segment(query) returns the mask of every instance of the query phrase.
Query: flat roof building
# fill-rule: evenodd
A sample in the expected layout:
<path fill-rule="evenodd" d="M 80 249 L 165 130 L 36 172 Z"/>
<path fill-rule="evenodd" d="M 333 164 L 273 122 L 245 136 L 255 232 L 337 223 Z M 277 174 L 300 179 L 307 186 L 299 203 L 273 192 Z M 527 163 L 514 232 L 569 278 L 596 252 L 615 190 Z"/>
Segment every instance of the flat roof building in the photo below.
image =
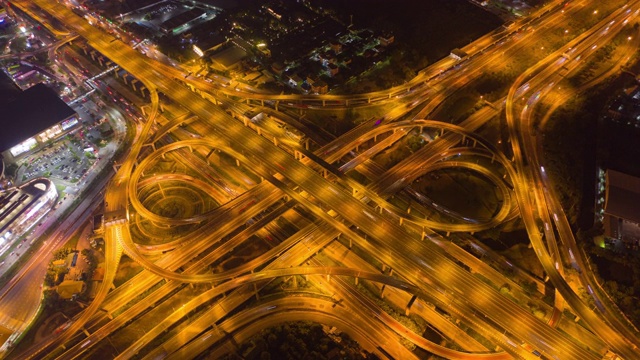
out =
<path fill-rule="evenodd" d="M 75 295 L 79 294 L 85 291 L 86 287 L 85 283 L 83 281 L 65 280 L 57 286 L 56 290 L 59 295 L 61 299 L 71 299 Z"/>
<path fill-rule="evenodd" d="M 58 96 L 53 90 L 43 84 L 39 83 L 18 94 L 14 99 L 3 106 L 0 121 L 0 151 L 3 155 L 16 157 L 31 150 L 38 148 L 43 144 L 64 134 L 78 123 L 76 112 L 63 101 Z"/>
<path fill-rule="evenodd" d="M 640 238 L 640 205 L 640 178 L 635 177 L 613 170 L 607 170 L 605 176 L 605 192 L 604 215 L 603 223 L 606 237 L 621 239 L 636 240 Z"/>
<path fill-rule="evenodd" d="M 40 178 L 31 181 L 17 188 L 12 188 L 0 193 L 0 253 L 7 249 L 13 241 L 17 239 L 40 220 L 54 205 L 58 195 L 55 185 L 48 179 L 44 178 Z"/>
<path fill-rule="evenodd" d="M 212 66 L 217 69 L 223 71 L 231 70 L 237 68 L 242 60 L 247 56 L 247 52 L 241 48 L 235 45 L 233 45 L 211 56 Z"/>
<path fill-rule="evenodd" d="M 207 16 L 206 12 L 201 9 L 197 8 L 193 8 L 167 20 L 160 25 L 160 29 L 166 34 L 178 34 L 187 29 L 193 23 L 199 19 L 205 20 Z"/>
<path fill-rule="evenodd" d="M 458 48 L 456 48 L 452 50 L 450 54 L 450 57 L 456 60 L 460 60 L 465 59 L 468 55 L 466 52 Z"/>
<path fill-rule="evenodd" d="M 20 95 L 21 91 L 20 89 L 4 71 L 0 71 L 0 107 L 4 108 L 5 105 L 12 101 Z"/>

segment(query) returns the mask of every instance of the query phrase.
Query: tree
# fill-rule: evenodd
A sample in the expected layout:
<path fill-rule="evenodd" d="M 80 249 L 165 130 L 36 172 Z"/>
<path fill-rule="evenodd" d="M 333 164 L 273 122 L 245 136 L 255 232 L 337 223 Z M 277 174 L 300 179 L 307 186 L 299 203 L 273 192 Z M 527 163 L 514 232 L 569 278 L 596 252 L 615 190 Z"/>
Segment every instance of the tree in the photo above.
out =
<path fill-rule="evenodd" d="M 522 284 L 523 291 L 529 295 L 531 295 L 537 292 L 537 283 L 534 281 L 528 281 L 524 280 Z"/>
<path fill-rule="evenodd" d="M 43 293 L 43 305 L 49 309 L 53 309 L 57 308 L 58 304 L 59 296 L 55 290 L 45 290 Z"/>
<path fill-rule="evenodd" d="M 46 274 L 45 277 L 44 282 L 45 286 L 50 287 L 54 286 L 55 284 L 56 274 L 53 270 L 49 269 L 48 269 Z"/>

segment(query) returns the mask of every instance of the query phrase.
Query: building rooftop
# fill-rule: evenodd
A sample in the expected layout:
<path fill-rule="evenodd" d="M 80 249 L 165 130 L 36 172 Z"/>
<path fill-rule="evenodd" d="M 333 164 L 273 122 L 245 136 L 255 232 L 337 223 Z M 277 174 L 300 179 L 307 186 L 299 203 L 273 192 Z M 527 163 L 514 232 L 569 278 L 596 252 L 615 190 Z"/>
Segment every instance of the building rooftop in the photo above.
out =
<path fill-rule="evenodd" d="M 32 211 L 38 203 L 39 198 L 46 193 L 47 189 L 53 185 L 49 179 L 44 178 L 40 178 L 31 181 L 19 187 L 0 192 L 0 234 L 2 234 L 13 225 L 14 221 L 22 215 Z"/>
<path fill-rule="evenodd" d="M 0 106 L 3 107 L 10 102 L 16 98 L 21 93 L 20 89 L 4 71 L 0 71 Z"/>
<path fill-rule="evenodd" d="M 203 10 L 197 8 L 193 8 L 189 10 L 169 19 L 162 23 L 161 27 L 164 31 L 168 32 L 189 22 L 205 14 Z"/>
<path fill-rule="evenodd" d="M 57 291 L 61 299 L 71 299 L 74 294 L 82 293 L 84 286 L 84 282 L 80 281 L 66 280 L 61 283 L 57 286 Z"/>
<path fill-rule="evenodd" d="M 26 90 L 19 94 L 16 98 L 5 105 L 2 110 L 3 114 L 0 118 L 0 152 L 7 150 L 27 139 L 68 118 L 74 115 L 75 111 L 59 98 L 55 92 L 44 84 L 39 83 Z"/>
<path fill-rule="evenodd" d="M 211 56 L 211 60 L 216 63 L 220 65 L 225 69 L 227 69 L 231 67 L 246 57 L 247 53 L 243 49 L 239 47 L 234 45 Z"/>
<path fill-rule="evenodd" d="M 640 209 L 637 204 L 640 204 L 640 178 L 635 177 L 613 170 L 607 170 L 606 175 L 606 193 L 604 209 L 605 213 L 620 218 L 640 224 Z"/>

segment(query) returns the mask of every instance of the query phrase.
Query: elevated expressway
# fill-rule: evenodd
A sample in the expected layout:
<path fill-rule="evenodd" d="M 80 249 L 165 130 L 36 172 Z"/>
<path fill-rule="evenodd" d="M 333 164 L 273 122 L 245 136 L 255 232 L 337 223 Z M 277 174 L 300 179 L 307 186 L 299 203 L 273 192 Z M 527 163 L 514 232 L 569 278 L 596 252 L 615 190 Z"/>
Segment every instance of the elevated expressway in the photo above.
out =
<path fill-rule="evenodd" d="M 230 273 L 220 274 L 220 278 L 227 278 L 235 276 L 234 274 L 238 274 L 240 272 L 244 272 L 249 270 L 253 268 L 244 266 L 238 269 L 234 269 L 234 271 Z M 154 156 L 152 155 L 147 158 L 140 163 L 137 169 L 142 169 L 139 171 L 144 171 L 145 165 L 144 163 L 153 160 Z M 181 177 L 178 175 L 173 174 L 171 175 L 161 175 L 160 177 L 156 176 L 145 180 L 145 183 L 153 179 L 163 177 L 168 177 L 174 179 Z M 155 153 L 155 157 L 159 156 L 164 154 L 164 149 L 157 149 L 159 150 Z M 270 256 L 272 256 L 268 254 L 264 254 L 266 255 L 257 260 L 261 262 Z M 184 144 L 176 143 L 175 147 L 185 146 Z M 85 347 L 88 346 L 85 342 L 81 342 Z M 162 221 L 162 219 L 153 219 L 156 221 Z M 275 249 L 273 250 L 277 252 L 282 250 Z M 135 183 L 136 181 L 132 179 L 132 182 Z M 248 264 L 247 265 L 255 266 L 256 265 Z M 92 344 L 95 340 L 92 339 Z M 243 219 L 240 223 L 244 222 Z M 463 151 L 461 150 L 455 150 L 458 151 Z"/>
<path fill-rule="evenodd" d="M 248 129 L 232 121 L 219 122 L 216 118 L 226 119 L 227 115 L 189 91 L 176 87 L 172 81 L 162 78 L 147 70 L 134 74 L 142 76 L 149 75 L 158 88 L 186 106 L 202 119 L 212 119 L 224 133 L 244 140 L 232 142 L 261 159 L 261 166 L 270 168 L 262 173 L 279 172 L 310 193 L 322 194 L 322 199 L 333 206 L 334 210 L 368 232 L 372 239 L 389 239 L 389 243 L 376 241 L 378 251 L 372 251 L 373 254 L 382 252 L 383 261 L 389 264 L 401 274 L 418 274 L 420 269 L 416 267 L 415 260 L 406 259 L 407 242 L 416 247 L 414 253 L 439 253 L 439 249 L 427 243 L 404 235 L 405 229 L 388 222 L 385 218 L 371 214 L 372 219 L 360 210 L 363 205 L 349 195 L 339 195 L 341 190 L 318 175 L 312 170 L 293 160 L 288 155 Z M 503 325 L 511 324 L 509 331 L 525 338 L 530 337 L 522 331 L 530 326 L 540 338 L 546 338 L 546 344 L 583 358 L 593 358 L 591 354 L 569 342 L 564 342 L 565 336 L 559 333 L 552 337 L 548 336 L 554 331 L 549 329 L 539 321 L 464 271 L 451 264 L 450 279 L 440 284 L 446 288 L 455 285 L 464 288 L 471 286 L 475 291 L 464 291 L 470 296 L 483 294 L 494 298 L 490 301 L 477 301 L 477 306 L 486 306 L 492 315 L 503 314 L 511 319 Z M 283 186 L 282 190 L 295 199 L 314 211 L 317 216 L 326 221 L 334 222 L 331 217 L 294 191 Z M 344 224 L 336 223 L 336 227 L 348 236 L 356 239 L 361 238 Z M 412 275 L 410 281 L 426 285 L 424 278 Z M 446 265 L 451 261 L 439 255 L 427 261 L 439 260 Z M 112 58 L 117 62 L 121 62 L 126 66 L 115 50 Z M 102 52 L 112 54 L 107 49 L 98 47 Z M 399 258 L 391 257 L 391 253 L 400 254 Z M 515 325 L 527 321 L 529 326 Z M 68 23 L 74 24 L 70 18 Z M 396 247 L 402 244 L 402 249 Z"/>
<path fill-rule="evenodd" d="M 624 358 L 632 359 L 637 357 L 640 340 L 638 332 L 619 320 L 611 310 L 601 309 L 604 320 L 591 310 L 567 284 L 557 266 L 558 259 L 557 241 L 553 231 L 543 231 L 549 247 L 548 251 L 538 225 L 537 219 L 546 224 L 563 212 L 557 201 L 551 197 L 545 186 L 540 180 L 546 177 L 535 159 L 536 149 L 531 139 L 530 130 L 524 127 L 530 126 L 528 103 L 534 104 L 541 92 L 546 93 L 558 79 L 555 74 L 563 63 L 569 61 L 561 55 L 568 52 L 577 55 L 584 51 L 595 50 L 601 44 L 611 38 L 631 19 L 637 15 L 638 2 L 630 2 L 574 41 L 529 69 L 519 77 L 510 90 L 507 101 L 507 118 L 514 155 L 516 168 L 518 173 L 516 191 L 528 233 L 540 261 L 554 286 L 571 307 L 590 327 L 595 334 L 612 346 L 615 352 Z M 527 80 L 531 83 L 533 78 L 539 83 L 532 88 L 538 89 L 534 101 L 530 101 L 522 108 L 520 118 L 515 111 L 521 106 L 515 99 L 516 89 Z M 565 245 L 576 250 L 572 232 L 567 222 L 557 220 L 555 223 Z M 582 254 L 577 251 L 571 257 L 573 261 Z M 604 300 L 596 298 L 596 302 L 603 304 Z"/>
<path fill-rule="evenodd" d="M 91 35 L 91 30 L 83 29 L 79 33 L 129 71 L 154 84 L 164 93 L 186 105 L 191 111 L 202 119 L 209 119 L 231 139 L 244 139 L 232 142 L 239 148 L 259 159 L 257 170 L 289 196 L 312 210 L 317 217 L 332 225 L 341 232 L 354 239 L 373 254 L 379 254 L 381 260 L 421 288 L 431 289 L 429 279 L 438 286 L 457 294 L 462 293 L 476 302 L 472 305 L 465 305 L 484 311 L 511 334 L 522 339 L 539 338 L 535 345 L 548 351 L 562 351 L 578 358 L 595 358 L 593 354 L 575 345 L 563 335 L 550 329 L 490 288 L 454 265 L 434 246 L 427 242 L 421 242 L 406 232 L 406 229 L 389 222 L 386 218 L 368 212 L 369 207 L 349 195 L 343 193 L 341 189 L 293 159 L 279 148 L 232 120 L 220 110 L 186 90 L 178 87 L 170 80 L 159 76 L 149 69 L 130 69 L 125 54 L 126 50 L 111 49 L 105 40 Z M 357 233 L 346 225 L 338 223 L 323 210 L 269 174 L 278 173 L 331 206 L 335 211 L 371 236 L 370 241 L 375 244 L 375 249 Z M 115 192 L 108 197 L 108 209 L 115 213 L 126 207 L 127 189 L 129 185 L 129 174 L 121 171 L 126 168 L 124 163 L 114 182 Z M 124 244 L 126 217 L 115 215 L 109 227 L 109 242 Z M 427 253 L 433 256 L 425 260 L 435 269 L 432 273 L 416 263 L 424 263 L 420 254 Z M 68 19 L 73 27 L 77 26 L 70 15 Z M 512 345 L 510 351 L 519 352 L 518 347 Z M 250 275 L 260 279 L 263 272 Z M 438 278 L 438 274 L 447 274 L 447 279 Z M 295 268 L 294 273 L 300 274 L 303 268 Z M 118 254 L 110 250 L 116 260 Z M 412 253 L 407 253 L 407 249 L 414 249 Z M 435 271 L 441 268 L 448 272 Z M 368 196 L 374 196 L 361 189 Z M 370 198 L 377 202 L 383 200 Z M 228 283 L 222 283 L 217 289 Z M 249 164 L 252 159 L 245 159 Z M 132 165 L 126 169 L 132 170 Z M 132 252 L 136 249 L 126 249 Z"/>
<path fill-rule="evenodd" d="M 324 95 L 268 94 L 252 92 L 248 92 L 240 88 L 235 89 L 214 83 L 210 83 L 198 78 L 190 77 L 185 78 L 184 74 L 172 68 L 164 67 L 161 71 L 180 81 L 186 82 L 195 88 L 212 93 L 217 96 L 238 97 L 247 101 L 256 102 L 264 106 L 265 102 L 275 102 L 277 111 L 277 104 L 299 108 L 327 109 L 357 106 L 365 106 L 377 103 L 395 101 L 399 98 L 412 96 L 419 92 L 421 97 L 436 93 L 433 89 L 428 88 L 440 87 L 440 83 L 449 76 L 455 77 L 457 82 L 468 82 L 473 78 L 480 75 L 486 68 L 500 59 L 502 52 L 508 51 L 519 44 L 503 44 L 507 41 L 511 40 L 514 34 L 527 27 L 533 25 L 553 24 L 558 25 L 562 23 L 564 17 L 579 9 L 589 1 L 572 1 L 570 6 L 565 6 L 566 1 L 554 1 L 546 6 L 539 9 L 528 17 L 517 22 L 509 29 L 499 29 L 480 38 L 463 48 L 469 55 L 464 61 L 468 63 L 465 74 L 455 74 L 459 66 L 458 62 L 451 58 L 445 58 L 419 72 L 417 76 L 403 84 L 383 90 L 351 95 Z M 521 41 L 531 36 L 531 33 L 520 33 Z"/>

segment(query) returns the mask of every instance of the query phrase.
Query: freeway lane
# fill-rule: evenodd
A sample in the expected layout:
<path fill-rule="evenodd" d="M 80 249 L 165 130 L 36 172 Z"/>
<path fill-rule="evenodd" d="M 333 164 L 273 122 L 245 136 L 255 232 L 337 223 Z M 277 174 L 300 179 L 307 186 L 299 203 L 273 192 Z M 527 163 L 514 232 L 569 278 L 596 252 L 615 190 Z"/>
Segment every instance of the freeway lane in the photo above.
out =
<path fill-rule="evenodd" d="M 289 178 L 293 178 L 302 183 L 303 182 L 295 177 L 300 176 L 310 175 L 309 171 L 295 167 L 297 167 L 293 161 L 284 154 L 284 158 L 278 150 L 270 149 L 273 153 L 263 157 L 263 160 L 280 160 L 284 162 L 281 166 L 286 170 L 282 170 Z M 188 95 L 180 94 L 179 89 L 173 90 L 176 86 L 168 87 L 166 82 L 164 88 L 165 91 L 169 90 L 172 94 L 175 91 L 176 98 L 183 100 L 191 107 L 197 109 L 202 115 L 220 115 L 221 119 L 213 119 L 218 120 L 227 119 L 224 115 L 218 114 L 214 111 L 210 111 L 206 108 L 211 105 L 203 104 L 201 100 L 190 99 Z M 225 127 L 226 124 L 220 124 L 221 121 L 216 121 L 217 125 L 226 130 L 237 130 L 237 134 L 230 132 L 237 139 L 249 139 L 259 144 L 261 140 L 252 139 L 255 135 L 244 137 L 247 133 L 233 127 L 235 126 L 231 124 Z M 341 199 L 345 202 L 336 201 L 336 210 L 342 213 L 343 215 L 348 213 L 351 205 L 353 205 L 355 209 L 361 209 L 361 204 L 354 205 L 354 203 L 347 199 Z M 310 181 L 305 181 L 304 183 L 306 188 L 310 188 L 316 185 L 309 183 L 312 182 L 317 182 L 317 185 L 323 188 L 327 185 L 324 180 L 318 179 L 318 176 L 314 174 L 315 178 L 309 177 Z M 390 236 L 390 241 L 400 241 L 405 240 L 401 229 L 397 236 Z M 331 201 L 332 205 L 334 200 L 342 200 L 329 196 L 322 196 L 323 201 Z M 356 220 L 359 225 L 368 225 L 368 221 L 360 216 L 360 218 Z M 272 171 L 281 171 L 281 169 L 274 168 L 273 162 L 268 162 Z M 388 232 L 382 231 L 376 234 L 379 237 L 388 235 Z M 320 189 L 316 186 L 315 191 L 310 193 L 315 193 Z M 254 146 L 251 144 L 246 144 L 247 148 Z M 330 183 L 327 188 L 331 189 Z M 390 227 L 389 230 L 396 230 Z M 371 232 L 377 229 L 372 228 Z M 291 170 L 286 168 L 291 167 Z M 137 75 L 139 73 L 133 72 Z M 203 108 L 197 108 L 201 106 Z"/>
<path fill-rule="evenodd" d="M 406 253 L 408 244 L 415 248 L 417 254 L 432 254 L 433 258 L 451 266 L 451 279 L 442 285 L 446 287 L 459 287 L 468 296 L 481 296 L 486 300 L 476 302 L 480 306 L 501 325 L 520 338 L 533 339 L 534 334 L 538 340 L 534 344 L 550 353 L 561 351 L 577 358 L 590 359 L 594 355 L 577 346 L 564 335 L 553 330 L 495 291 L 452 263 L 442 255 L 438 247 L 414 239 L 402 228 L 375 214 L 366 216 L 364 205 L 350 196 L 338 195 L 340 190 L 308 168 L 293 159 L 287 154 L 250 130 L 232 120 L 221 110 L 188 90 L 176 86 L 174 82 L 157 74 L 144 65 L 145 60 L 132 50 L 123 47 L 117 48 L 106 38 L 90 27 L 82 20 L 67 10 L 54 4 L 36 1 L 50 12 L 61 18 L 82 36 L 88 39 L 92 45 L 138 77 L 152 83 L 175 100 L 183 104 L 202 119 L 210 119 L 234 144 L 257 157 L 274 172 L 280 172 L 311 194 L 322 193 L 321 199 L 326 203 L 330 203 L 338 213 L 369 233 L 375 239 L 384 239 L 372 253 L 379 253 L 383 260 L 419 284 L 423 281 L 415 275 L 421 268 L 415 265 L 416 259 L 411 255 Z M 311 209 L 316 207 L 306 202 Z M 290 191 L 290 196 L 298 195 Z"/>
<path fill-rule="evenodd" d="M 507 122 L 509 126 L 511 141 L 518 171 L 518 186 L 516 187 L 526 227 L 539 259 L 554 285 L 574 310 L 591 326 L 592 330 L 615 349 L 620 355 L 626 358 L 633 359 L 637 354 L 639 340 L 635 334 L 629 332 L 626 327 L 618 328 L 625 336 L 614 330 L 587 307 L 573 291 L 555 268 L 554 262 L 546 251 L 536 224 L 536 219 L 541 218 L 539 214 L 535 214 L 538 205 L 544 208 L 544 194 L 534 194 L 531 198 L 529 192 L 523 191 L 525 184 L 531 184 L 533 189 L 538 193 L 542 190 L 531 177 L 530 168 L 526 168 L 523 161 L 530 155 L 523 153 L 528 149 L 523 149 L 525 144 L 520 139 L 520 134 L 526 133 L 519 129 L 520 122 L 516 121 L 514 97 L 516 89 L 521 84 L 531 75 L 540 71 L 545 67 L 554 62 L 567 50 L 568 46 L 552 54 L 547 58 L 528 70 L 519 77 L 510 90 L 507 102 Z M 584 33 L 569 45 L 574 48 L 582 41 L 596 41 L 602 30 L 612 21 L 623 22 L 626 15 L 625 8 L 621 8 L 589 31 Z M 628 7 L 633 8 L 638 2 L 632 2 Z M 616 320 L 612 319 L 615 325 Z"/>

